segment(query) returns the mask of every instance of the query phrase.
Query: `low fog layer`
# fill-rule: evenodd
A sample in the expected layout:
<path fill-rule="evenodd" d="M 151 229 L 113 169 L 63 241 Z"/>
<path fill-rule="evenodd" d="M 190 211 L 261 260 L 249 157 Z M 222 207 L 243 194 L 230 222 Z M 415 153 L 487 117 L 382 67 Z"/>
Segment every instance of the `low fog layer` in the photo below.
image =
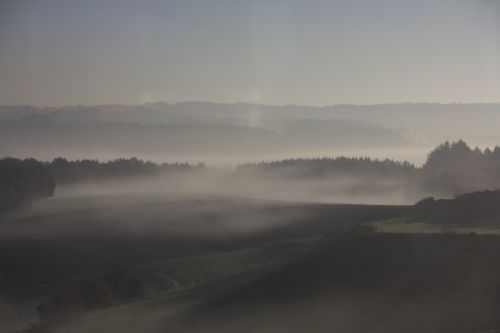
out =
<path fill-rule="evenodd" d="M 42 162 L 31 159 L 23 160 L 9 158 L 0 160 L 0 185 L 5 189 L 0 210 L 16 208 L 36 199 L 53 196 L 71 196 L 119 193 L 163 193 L 193 195 L 211 195 L 287 201 L 326 203 L 411 204 L 426 196 L 449 197 L 480 190 L 495 190 L 500 188 L 500 147 L 482 149 L 469 147 L 463 140 L 451 143 L 443 143 L 430 152 L 424 165 L 420 167 L 410 163 L 385 159 L 381 160 L 362 157 L 349 157 L 306 159 L 290 159 L 240 165 L 234 168 L 209 167 L 202 164 L 193 165 L 185 163 L 159 164 L 134 158 L 100 162 L 96 160 L 70 160 L 59 158 L 49 162 Z"/>
<path fill-rule="evenodd" d="M 408 162 L 352 157 L 309 159 L 291 159 L 240 165 L 235 168 L 218 168 L 181 163 L 157 164 L 133 158 L 109 161 L 57 159 L 45 162 L 7 158 L 0 160 L 0 182 L 3 198 L 10 200 L 0 218 L 0 329 L 24 333 L 97 332 L 161 332 L 165 329 L 188 332 L 251 332 L 269 329 L 279 332 L 299 332 L 314 326 L 319 332 L 334 329 L 357 332 L 377 324 L 385 332 L 409 331 L 408 327 L 433 331 L 483 323 L 496 326 L 497 293 L 483 297 L 486 290 L 498 288 L 498 269 L 489 270 L 498 259 L 491 246 L 498 246 L 492 235 L 399 235 L 371 227 L 382 221 L 416 221 L 420 223 L 466 223 L 470 226 L 482 226 L 484 218 L 498 226 L 498 193 L 488 191 L 451 200 L 423 199 L 416 206 L 368 205 L 413 203 L 425 196 L 448 197 L 478 189 L 494 189 L 500 186 L 500 147 L 482 150 L 458 141 L 443 143 L 430 152 L 424 165 L 420 167 Z M 445 316 L 455 317 L 460 313 L 468 313 L 459 320 L 436 318 L 433 313 L 443 308 Z M 478 314 L 469 310 L 477 307 L 485 310 Z M 397 321 L 382 319 L 395 314 Z M 421 319 L 430 323 L 415 326 Z M 442 307 L 434 305 L 436 297 Z M 466 297 L 471 303 L 458 301 Z M 351 203 L 345 205 L 323 203 Z M 463 214 L 477 211 L 481 214 Z"/>
<path fill-rule="evenodd" d="M 46 165 L 53 178 L 59 183 L 58 195 L 86 193 L 161 192 L 195 194 L 205 194 L 292 201 L 335 203 L 412 204 L 424 197 L 433 196 L 440 198 L 452 197 L 470 192 L 485 190 L 497 190 L 500 186 L 500 147 L 482 149 L 470 147 L 462 140 L 453 143 L 445 142 L 432 150 L 423 166 L 418 167 L 408 162 L 402 162 L 386 159 L 381 160 L 366 158 L 347 157 L 312 159 L 291 159 L 240 165 L 236 169 L 183 165 L 157 165 L 136 160 L 121 160 L 100 164 L 95 161 L 68 162 L 60 159 Z"/>
<path fill-rule="evenodd" d="M 33 332 L 25 328 L 30 324 L 48 324 L 49 332 L 60 332 L 59 327 L 69 332 L 137 332 L 147 326 L 153 332 L 162 332 L 165 321 L 173 313 L 180 313 L 189 306 L 198 304 L 227 288 L 233 288 L 245 281 L 252 281 L 301 257 L 307 251 L 316 247 L 325 235 L 341 234 L 362 221 L 385 218 L 401 213 L 405 207 L 297 204 L 257 200 L 246 200 L 204 196 L 152 194 L 110 195 L 55 198 L 35 203 L 31 208 L 3 215 L 0 225 L 0 319 L 0 329 L 16 332 Z M 141 290 L 132 297 L 124 299 L 114 283 L 117 269 L 125 271 L 127 281 L 135 281 L 133 290 Z M 45 304 L 46 311 L 41 311 L 38 304 Z"/>

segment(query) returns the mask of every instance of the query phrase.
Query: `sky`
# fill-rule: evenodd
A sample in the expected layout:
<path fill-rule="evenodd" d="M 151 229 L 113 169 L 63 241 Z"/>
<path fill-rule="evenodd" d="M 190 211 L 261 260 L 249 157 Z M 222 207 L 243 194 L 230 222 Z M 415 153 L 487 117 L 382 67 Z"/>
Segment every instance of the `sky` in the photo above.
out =
<path fill-rule="evenodd" d="M 500 1 L 492 0 L 301 0 L 224 1 L 164 0 L 72 0 L 0 0 L 0 105 L 27 104 L 46 106 L 89 104 L 135 104 L 158 101 L 175 102 L 194 100 L 200 101 L 314 105 L 395 103 L 402 102 L 434 102 L 445 103 L 500 102 Z"/>

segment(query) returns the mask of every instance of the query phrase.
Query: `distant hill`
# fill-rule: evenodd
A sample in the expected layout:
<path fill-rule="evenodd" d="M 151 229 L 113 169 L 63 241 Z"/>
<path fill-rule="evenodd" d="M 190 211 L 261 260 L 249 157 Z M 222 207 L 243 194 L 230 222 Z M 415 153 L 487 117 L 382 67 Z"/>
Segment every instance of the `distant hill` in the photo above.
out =
<path fill-rule="evenodd" d="M 410 144 L 401 133 L 395 130 L 367 122 L 341 119 L 316 120 L 300 119 L 283 121 L 277 126 L 269 124 L 253 125 L 243 121 L 232 121 L 231 117 L 216 119 L 207 116 L 198 118 L 149 116 L 157 111 L 134 110 L 134 116 L 130 116 L 129 111 L 101 111 L 100 110 L 42 111 L 33 113 L 21 112 L 19 117 L 8 117 L 0 122 L 0 150 L 4 155 L 33 156 L 44 159 L 54 158 L 58 155 L 70 155 L 75 158 L 109 155 L 120 156 L 161 156 L 165 158 L 170 155 L 180 156 L 235 155 L 259 156 L 263 154 L 312 153 L 324 150 L 371 149 L 382 147 L 402 147 Z"/>
<path fill-rule="evenodd" d="M 61 107 L 0 106 L 0 152 L 4 155 L 50 159 L 62 155 L 73 158 L 115 158 L 121 156 L 137 156 L 143 158 L 158 156 L 161 161 L 173 155 L 177 159 L 187 158 L 191 161 L 204 156 L 212 156 L 226 164 L 234 164 L 246 161 L 269 160 L 270 157 L 340 155 L 355 151 L 359 154 L 382 157 L 410 156 L 411 161 L 420 163 L 423 157 L 422 152 L 442 142 L 461 138 L 474 145 L 489 146 L 497 144 L 500 140 L 496 125 L 500 120 L 500 104 L 415 104 L 341 105 L 318 107 L 291 105 L 282 106 L 236 103 L 185 102 L 174 104 L 159 102 L 139 105 L 84 105 Z M 237 162 L 233 156 L 241 156 Z"/>

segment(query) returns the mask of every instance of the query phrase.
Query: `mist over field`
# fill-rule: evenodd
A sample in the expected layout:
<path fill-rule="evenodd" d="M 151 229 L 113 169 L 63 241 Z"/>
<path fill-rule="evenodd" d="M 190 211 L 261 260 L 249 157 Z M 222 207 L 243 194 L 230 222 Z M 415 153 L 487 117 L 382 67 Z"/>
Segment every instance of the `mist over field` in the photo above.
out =
<path fill-rule="evenodd" d="M 500 333 L 500 2 L 491 0 L 357 0 L 206 1 L 198 0 L 17 1 L 1 0 L 0 5 L 0 333 L 423 333 Z"/>
<path fill-rule="evenodd" d="M 0 106 L 0 139 L 3 157 L 0 162 L 0 330 L 15 333 L 116 332 L 302 332 L 314 328 L 314 332 L 403 332 L 483 332 L 500 327 L 498 316 L 500 210 L 500 148 L 496 129 L 498 104 L 391 104 L 364 106 L 345 105 L 319 107 L 189 102 L 174 104 L 161 103 L 62 107 Z"/>
<path fill-rule="evenodd" d="M 240 164 L 235 167 L 218 167 L 185 163 L 156 163 L 135 158 L 123 158 L 106 161 L 92 159 L 70 160 L 61 157 L 50 161 L 9 158 L 0 159 L 0 185 L 3 190 L 0 211 L 1 328 L 13 332 L 143 332 L 161 332 L 167 329 L 183 332 L 261 332 L 269 329 L 279 332 L 300 332 L 313 325 L 320 333 L 336 329 L 359 332 L 375 326 L 386 332 L 413 331 L 449 331 L 485 324 L 496 328 L 497 296 L 485 290 L 497 288 L 496 249 L 500 232 L 499 191 L 500 147 L 478 149 L 460 141 L 441 143 L 428 153 L 421 167 L 409 162 L 364 157 L 302 158 Z M 429 300 L 438 297 L 440 306 Z M 460 319 L 450 319 L 465 311 Z"/>

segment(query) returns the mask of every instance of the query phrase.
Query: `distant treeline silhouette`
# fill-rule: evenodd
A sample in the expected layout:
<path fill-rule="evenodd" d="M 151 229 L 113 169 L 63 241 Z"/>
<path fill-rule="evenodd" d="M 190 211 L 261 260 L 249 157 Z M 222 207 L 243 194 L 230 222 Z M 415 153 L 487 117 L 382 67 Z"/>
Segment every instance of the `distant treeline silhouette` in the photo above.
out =
<path fill-rule="evenodd" d="M 5 211 L 28 204 L 33 200 L 50 197 L 54 194 L 55 188 L 55 183 L 43 163 L 32 159 L 21 160 L 12 158 L 0 159 L 0 212 Z"/>
<path fill-rule="evenodd" d="M 204 164 L 193 165 L 186 163 L 166 163 L 158 164 L 133 157 L 128 159 L 121 158 L 105 162 L 87 159 L 70 161 L 63 158 L 57 158 L 52 161 L 44 164 L 49 174 L 53 177 L 57 184 L 64 184 L 82 182 L 89 182 L 131 177 L 164 175 L 169 173 L 183 171 L 190 171 L 204 168 Z"/>
<path fill-rule="evenodd" d="M 287 179 L 303 179 L 333 177 L 377 178 L 397 181 L 405 179 L 405 184 L 409 184 L 417 190 L 422 190 L 437 195 L 458 195 L 470 192 L 488 189 L 493 190 L 500 188 L 500 147 L 496 146 L 493 150 L 489 149 L 470 148 L 464 141 L 460 140 L 454 142 L 445 142 L 430 152 L 426 161 L 422 167 L 418 167 L 408 162 L 400 162 L 388 159 L 382 160 L 367 158 L 349 158 L 345 157 L 309 159 L 291 159 L 279 161 L 243 165 L 237 168 L 237 172 L 256 176 Z"/>
<path fill-rule="evenodd" d="M 134 158 L 125 159 L 123 158 L 105 162 L 87 159 L 70 161 L 63 158 L 57 158 L 50 162 L 43 162 L 31 159 L 2 158 L 0 162 L 0 212 L 15 209 L 39 199 L 47 198 L 54 195 L 56 184 L 72 184 L 84 182 L 97 182 L 125 178 L 141 177 L 165 175 L 176 172 L 197 170 L 203 168 L 204 164 L 192 165 L 185 163 L 168 163 L 158 164 Z"/>
<path fill-rule="evenodd" d="M 340 157 L 336 158 L 298 159 L 286 159 L 286 160 L 243 165 L 237 168 L 237 172 L 251 174 L 251 173 L 274 177 L 285 178 L 307 178 L 330 177 L 340 176 L 373 177 L 408 177 L 413 176 L 417 169 L 414 165 L 408 162 L 400 162 L 387 159 L 383 160 L 372 159 L 367 157 L 359 158 Z"/>

